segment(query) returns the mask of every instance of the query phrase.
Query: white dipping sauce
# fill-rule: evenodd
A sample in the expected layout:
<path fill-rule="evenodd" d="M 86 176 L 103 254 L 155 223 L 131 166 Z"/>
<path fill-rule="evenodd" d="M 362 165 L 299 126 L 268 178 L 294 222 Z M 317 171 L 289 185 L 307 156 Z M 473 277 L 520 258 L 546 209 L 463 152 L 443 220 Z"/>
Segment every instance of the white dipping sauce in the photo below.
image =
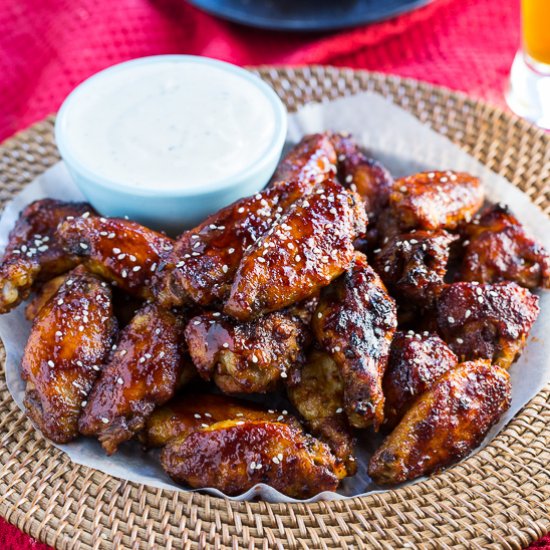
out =
<path fill-rule="evenodd" d="M 68 149 L 82 165 L 111 181 L 134 187 L 149 187 L 161 189 L 201 188 L 237 175 L 265 155 L 273 141 L 276 128 L 274 109 L 268 98 L 254 84 L 219 66 L 166 60 L 158 63 L 126 65 L 119 70 L 92 79 L 80 91 L 80 97 L 71 106 L 65 130 Z"/>

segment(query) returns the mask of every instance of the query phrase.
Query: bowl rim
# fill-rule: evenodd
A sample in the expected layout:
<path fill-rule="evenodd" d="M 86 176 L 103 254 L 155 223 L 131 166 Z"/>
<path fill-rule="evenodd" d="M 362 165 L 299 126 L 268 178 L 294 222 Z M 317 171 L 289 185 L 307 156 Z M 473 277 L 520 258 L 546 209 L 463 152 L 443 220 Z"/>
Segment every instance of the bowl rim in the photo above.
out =
<path fill-rule="evenodd" d="M 55 141 L 62 158 L 71 172 L 75 172 L 87 182 L 76 181 L 80 185 L 87 187 L 96 186 L 110 191 L 140 197 L 195 197 L 206 196 L 232 188 L 262 172 L 281 155 L 286 138 L 288 123 L 288 113 L 284 104 L 272 87 L 252 72 L 233 64 L 208 57 L 179 54 L 168 54 L 142 57 L 115 64 L 94 74 L 83 81 L 68 94 L 60 107 L 56 117 L 54 131 Z M 71 109 L 82 93 L 99 80 L 109 75 L 126 69 L 130 66 L 139 66 L 169 61 L 213 66 L 226 71 L 246 80 L 255 86 L 269 100 L 275 120 L 275 127 L 272 138 L 265 150 L 258 158 L 244 169 L 234 175 L 217 180 L 200 187 L 179 187 L 167 188 L 155 187 L 154 182 L 147 186 L 138 186 L 99 174 L 80 160 L 73 152 L 66 138 L 66 125 Z M 259 187 L 263 187 L 267 182 L 259 182 Z"/>

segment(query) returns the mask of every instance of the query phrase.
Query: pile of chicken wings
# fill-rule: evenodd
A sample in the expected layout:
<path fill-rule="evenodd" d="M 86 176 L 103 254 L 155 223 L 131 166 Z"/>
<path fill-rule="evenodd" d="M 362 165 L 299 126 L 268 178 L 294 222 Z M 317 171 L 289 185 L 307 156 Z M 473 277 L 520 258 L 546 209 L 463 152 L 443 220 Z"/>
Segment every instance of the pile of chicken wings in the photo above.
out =
<path fill-rule="evenodd" d="M 0 266 L 0 312 L 5 313 L 27 299 L 26 314 L 33 324 L 21 363 L 28 415 L 47 438 L 64 444 L 82 435 L 96 437 L 109 455 L 130 438 L 138 438 L 146 448 L 160 448 L 161 465 L 174 480 L 192 487 L 215 487 L 229 495 L 240 494 L 261 481 L 292 497 L 305 498 L 337 487 L 342 478 L 356 473 L 355 444 L 381 430 L 387 437 L 369 460 L 368 474 L 379 484 L 395 484 L 434 472 L 470 453 L 509 407 L 511 390 L 508 369 L 521 352 L 538 312 L 538 299 L 530 290 L 550 287 L 550 257 L 503 204 L 486 204 L 480 180 L 468 174 L 449 171 L 426 172 L 395 180 L 381 164 L 367 157 L 349 134 L 324 133 L 307 136 L 287 154 L 265 190 L 231 204 L 174 240 L 128 219 L 103 218 L 89 204 L 43 199 L 25 207 L 13 229 Z M 263 408 L 246 396 L 268 393 L 262 402 L 272 402 L 273 392 L 287 396 L 290 411 Z"/>

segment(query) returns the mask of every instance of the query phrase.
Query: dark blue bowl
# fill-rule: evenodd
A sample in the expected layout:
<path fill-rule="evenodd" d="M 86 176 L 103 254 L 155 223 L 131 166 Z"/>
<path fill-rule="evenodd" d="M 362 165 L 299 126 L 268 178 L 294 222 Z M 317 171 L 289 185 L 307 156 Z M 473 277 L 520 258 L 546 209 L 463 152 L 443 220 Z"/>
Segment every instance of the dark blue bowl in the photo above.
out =
<path fill-rule="evenodd" d="M 325 31 L 341 29 L 374 22 L 389 18 L 424 5 L 433 0 L 189 0 L 190 3 L 212 14 L 230 21 L 249 26 L 272 30 L 301 31 Z"/>

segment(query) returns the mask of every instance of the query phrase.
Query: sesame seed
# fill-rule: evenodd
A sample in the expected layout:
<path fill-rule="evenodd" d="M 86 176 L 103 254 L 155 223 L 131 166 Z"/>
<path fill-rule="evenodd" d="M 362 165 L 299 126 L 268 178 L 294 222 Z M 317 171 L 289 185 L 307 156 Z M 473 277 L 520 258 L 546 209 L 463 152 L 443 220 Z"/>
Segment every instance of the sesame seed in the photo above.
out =
<path fill-rule="evenodd" d="M 265 258 L 261 257 L 259 257 L 257 258 L 258 262 L 263 263 L 267 262 L 266 261 Z"/>
<path fill-rule="evenodd" d="M 161 359 L 164 358 L 165 354 L 165 352 L 163 351 L 161 351 L 158 356 L 160 360 Z"/>
<path fill-rule="evenodd" d="M 85 400 L 81 402 L 81 406 L 83 407 L 87 407 L 86 406 L 88 402 Z"/>
<path fill-rule="evenodd" d="M 467 309 L 465 313 L 465 318 L 468 318 L 471 314 L 471 310 L 469 309 Z"/>
<path fill-rule="evenodd" d="M 133 272 L 137 272 L 141 270 L 141 266 L 134 266 L 132 269 Z"/>
<path fill-rule="evenodd" d="M 256 466 L 256 462 L 254 461 L 253 461 L 249 464 L 249 468 L 252 470 L 254 470 Z"/>
<path fill-rule="evenodd" d="M 55 365 L 55 364 L 52 360 L 48 360 L 47 364 L 48 364 L 49 367 L 54 367 Z"/>
<path fill-rule="evenodd" d="M 118 261 L 119 260 L 123 260 L 126 256 L 126 254 L 124 253 L 122 253 L 117 256 Z"/>
<path fill-rule="evenodd" d="M 97 372 L 101 370 L 100 369 L 98 365 L 94 365 L 93 364 L 92 369 Z"/>
<path fill-rule="evenodd" d="M 117 380 L 117 384 L 121 385 L 125 382 L 124 381 L 120 376 Z"/>
<path fill-rule="evenodd" d="M 113 253 L 116 254 L 120 254 L 121 252 L 121 250 L 120 249 L 115 247 L 115 248 L 112 249 Z"/>
<path fill-rule="evenodd" d="M 251 358 L 252 362 L 256 364 L 257 362 L 258 364 L 258 357 L 257 359 L 256 355 L 253 354 Z"/>
<path fill-rule="evenodd" d="M 80 244 L 79 242 L 79 246 L 83 249 L 85 250 L 88 249 L 88 245 L 85 243 L 81 242 Z"/>
<path fill-rule="evenodd" d="M 294 259 L 295 259 L 296 262 L 300 262 L 301 258 L 301 256 L 297 254 Z"/>
<path fill-rule="evenodd" d="M 89 217 L 90 216 L 90 212 L 88 211 L 84 213 L 84 215 L 83 213 L 81 217 L 85 219 Z"/>
<path fill-rule="evenodd" d="M 235 251 L 235 249 L 233 248 L 229 248 L 228 250 L 228 254 L 233 254 Z"/>
<path fill-rule="evenodd" d="M 201 321 L 200 320 L 197 320 L 193 321 L 193 324 L 196 325 L 200 325 L 201 323 Z"/>
<path fill-rule="evenodd" d="M 194 418 L 199 419 L 201 419 L 201 415 L 199 413 L 195 413 L 194 416 Z"/>
<path fill-rule="evenodd" d="M 341 350 L 340 346 L 336 346 L 333 348 L 333 352 L 339 352 Z"/>
<path fill-rule="evenodd" d="M 79 331 L 82 332 L 84 331 L 84 326 L 82 325 L 81 324 L 78 328 Z"/>
<path fill-rule="evenodd" d="M 481 305 L 483 302 L 483 297 L 479 296 L 478 299 L 478 301 Z"/>
<path fill-rule="evenodd" d="M 203 428 L 208 428 L 209 426 L 208 424 L 202 423 L 201 426 Z"/>
<path fill-rule="evenodd" d="M 282 453 L 278 453 L 277 456 L 277 457 L 281 462 L 283 459 L 283 455 Z"/>
<path fill-rule="evenodd" d="M 278 458 L 278 456 L 277 458 L 276 456 L 272 458 L 272 462 L 278 465 L 280 462 Z"/>
<path fill-rule="evenodd" d="M 128 272 L 127 274 L 127 270 L 123 269 L 125 270 L 122 270 L 121 274 L 122 278 L 127 278 Z"/>
<path fill-rule="evenodd" d="M 238 210 L 238 213 L 244 213 L 245 209 L 244 207 L 240 207 Z"/>
<path fill-rule="evenodd" d="M 463 339 L 459 338 L 456 338 L 456 342 L 459 344 L 463 344 L 464 340 L 463 342 Z"/>
<path fill-rule="evenodd" d="M 323 313 L 322 312 L 318 312 L 317 316 L 319 319 L 323 317 Z"/>
<path fill-rule="evenodd" d="M 384 267 L 384 272 L 389 272 L 391 268 L 388 264 L 387 266 Z"/>
<path fill-rule="evenodd" d="M 343 408 L 342 407 L 338 407 L 340 408 L 337 408 L 335 412 L 338 414 L 339 414 L 343 412 Z"/>
<path fill-rule="evenodd" d="M 116 237 L 114 236 L 116 236 L 114 232 L 112 232 L 108 234 L 107 238 L 112 239 Z"/>
<path fill-rule="evenodd" d="M 281 414 L 279 417 L 278 415 L 277 421 L 281 421 L 285 419 L 284 418 Z"/>
<path fill-rule="evenodd" d="M 407 191 L 407 187 L 405 186 L 401 186 L 400 189 L 401 192 L 406 193 Z"/>
<path fill-rule="evenodd" d="M 228 271 L 228 267 L 225 263 L 222 267 L 222 269 L 223 273 L 227 273 Z"/>
<path fill-rule="evenodd" d="M 183 261 L 178 261 L 180 262 L 176 263 L 176 267 L 178 268 L 184 266 L 185 264 L 185 262 Z"/>
<path fill-rule="evenodd" d="M 226 342 L 225 341 L 222 345 L 222 347 L 226 349 L 229 348 L 229 344 Z"/>
<path fill-rule="evenodd" d="M 62 336 L 62 332 L 60 331 L 56 331 L 55 335 L 56 337 L 60 337 Z"/>
<path fill-rule="evenodd" d="M 140 363 L 144 363 L 145 361 L 145 357 L 140 357 L 139 362 Z"/>
<path fill-rule="evenodd" d="M 284 371 L 282 372 L 281 373 L 281 378 L 286 379 L 288 376 L 288 374 Z"/>
<path fill-rule="evenodd" d="M 109 423 L 109 419 L 105 417 L 102 417 L 101 420 L 104 424 L 108 424 Z"/>

